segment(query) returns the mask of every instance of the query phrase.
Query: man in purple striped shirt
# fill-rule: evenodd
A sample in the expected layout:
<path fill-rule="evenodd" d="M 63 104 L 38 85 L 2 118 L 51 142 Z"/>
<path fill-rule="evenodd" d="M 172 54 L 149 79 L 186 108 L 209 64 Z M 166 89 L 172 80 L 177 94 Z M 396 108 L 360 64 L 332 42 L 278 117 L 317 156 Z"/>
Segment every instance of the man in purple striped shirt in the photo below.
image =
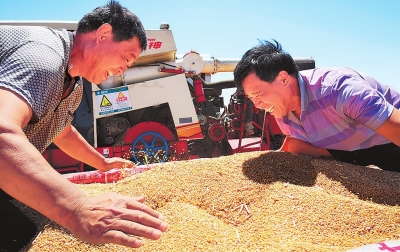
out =
<path fill-rule="evenodd" d="M 322 68 L 300 71 L 291 56 L 283 51 L 281 45 L 276 41 L 272 42 L 264 41 L 258 46 L 254 47 L 246 52 L 234 71 L 234 75 L 236 86 L 244 91 L 247 97 L 252 100 L 255 106 L 263 109 L 275 117 L 283 133 L 287 136 L 280 150 L 320 158 L 334 158 L 341 161 L 361 165 L 376 165 L 382 169 L 400 172 L 400 94 L 392 89 L 381 84 L 372 77 L 349 68 Z"/>

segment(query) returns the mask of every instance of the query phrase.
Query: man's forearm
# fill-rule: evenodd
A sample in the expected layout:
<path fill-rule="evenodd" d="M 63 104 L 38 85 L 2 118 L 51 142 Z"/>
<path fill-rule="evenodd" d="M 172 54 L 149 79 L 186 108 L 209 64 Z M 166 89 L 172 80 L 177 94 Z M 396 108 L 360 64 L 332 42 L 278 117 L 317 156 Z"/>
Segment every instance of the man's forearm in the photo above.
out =
<path fill-rule="evenodd" d="M 316 147 L 310 144 L 298 139 L 290 137 L 286 137 L 286 138 L 280 150 L 296 154 L 305 155 L 310 156 L 316 158 L 328 158 L 332 157 L 329 152 L 325 149 Z"/>
<path fill-rule="evenodd" d="M 90 145 L 74 127 L 70 125 L 66 128 L 54 139 L 54 143 L 64 152 L 70 156 L 91 166 L 97 168 L 102 166 L 106 159 Z"/>
<path fill-rule="evenodd" d="M 376 130 L 376 132 L 392 142 L 393 143 L 399 146 L 400 146 L 400 111 L 397 109 L 395 107 L 392 113 L 388 119 Z"/>
<path fill-rule="evenodd" d="M 0 173 L 3 177 L 0 181 L 0 186 L 5 192 L 63 226 L 69 229 L 73 224 L 68 220 L 73 216 L 76 209 L 80 202 L 86 200 L 86 196 L 74 185 L 64 178 L 49 165 L 43 157 L 28 140 L 22 132 L 6 132 L 2 131 L 0 135 Z"/>

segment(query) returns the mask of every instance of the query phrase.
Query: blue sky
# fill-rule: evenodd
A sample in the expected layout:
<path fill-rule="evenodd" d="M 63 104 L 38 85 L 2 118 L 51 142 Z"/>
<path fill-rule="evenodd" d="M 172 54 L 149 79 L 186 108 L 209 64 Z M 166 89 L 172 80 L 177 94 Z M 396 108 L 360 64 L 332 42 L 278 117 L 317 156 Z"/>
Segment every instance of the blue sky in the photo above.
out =
<path fill-rule="evenodd" d="M 240 58 L 245 51 L 258 44 L 258 39 L 263 40 L 275 39 L 281 43 L 284 49 L 294 57 L 314 57 L 317 67 L 338 66 L 351 67 L 369 74 L 378 80 L 400 92 L 400 0 L 261 0 L 233 0 L 227 1 L 209 0 L 193 1 L 173 0 L 169 1 L 161 0 L 146 1 L 120 0 L 121 4 L 135 13 L 142 21 L 146 29 L 158 29 L 161 22 L 169 22 L 180 55 L 192 50 L 219 58 Z M 53 0 L 0 0 L 0 20 L 59 20 L 78 21 L 82 16 L 96 7 L 105 4 L 106 0 L 69 0 L 65 1 Z M 232 78 L 232 73 L 216 74 L 212 77 L 213 81 Z"/>

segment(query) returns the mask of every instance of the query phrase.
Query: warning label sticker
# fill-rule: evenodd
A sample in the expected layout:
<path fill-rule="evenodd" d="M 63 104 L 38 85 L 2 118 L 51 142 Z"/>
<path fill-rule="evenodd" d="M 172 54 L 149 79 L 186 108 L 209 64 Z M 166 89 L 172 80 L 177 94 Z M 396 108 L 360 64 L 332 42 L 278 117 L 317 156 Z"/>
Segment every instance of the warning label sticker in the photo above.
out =
<path fill-rule="evenodd" d="M 105 107 L 112 106 L 112 105 L 111 103 L 105 95 L 103 95 L 103 96 L 100 107 Z"/>
<path fill-rule="evenodd" d="M 129 96 L 128 87 L 124 86 L 124 87 L 115 88 L 113 89 L 96 91 L 95 93 L 96 99 L 98 106 L 99 115 L 110 114 L 114 113 L 128 110 L 132 109 L 131 102 Z"/>

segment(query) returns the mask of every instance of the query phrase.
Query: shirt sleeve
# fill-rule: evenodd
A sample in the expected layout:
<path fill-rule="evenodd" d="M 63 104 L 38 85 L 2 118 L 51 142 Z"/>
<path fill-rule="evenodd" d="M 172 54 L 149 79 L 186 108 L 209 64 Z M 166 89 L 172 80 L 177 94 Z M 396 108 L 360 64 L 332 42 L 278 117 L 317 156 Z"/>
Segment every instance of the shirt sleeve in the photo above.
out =
<path fill-rule="evenodd" d="M 335 84 L 332 88 L 332 98 L 333 104 L 337 111 L 345 117 L 356 122 L 364 125 L 374 130 L 380 127 L 383 123 L 389 117 L 393 110 L 393 106 L 387 102 L 383 94 L 379 91 L 371 86 L 363 77 L 355 75 L 342 75 L 337 80 Z"/>
<path fill-rule="evenodd" d="M 8 89 L 18 94 L 31 106 L 33 113 L 31 123 L 34 123 L 46 113 L 46 109 L 52 109 L 45 105 L 50 104 L 49 99 L 54 99 L 57 94 L 54 90 L 59 90 L 60 82 L 60 73 L 63 74 L 64 59 L 62 55 L 52 48 L 45 44 L 39 42 L 27 41 L 14 47 L 9 51 L 7 56 L 3 58 L 1 65 L 0 76 L 0 86 Z"/>

